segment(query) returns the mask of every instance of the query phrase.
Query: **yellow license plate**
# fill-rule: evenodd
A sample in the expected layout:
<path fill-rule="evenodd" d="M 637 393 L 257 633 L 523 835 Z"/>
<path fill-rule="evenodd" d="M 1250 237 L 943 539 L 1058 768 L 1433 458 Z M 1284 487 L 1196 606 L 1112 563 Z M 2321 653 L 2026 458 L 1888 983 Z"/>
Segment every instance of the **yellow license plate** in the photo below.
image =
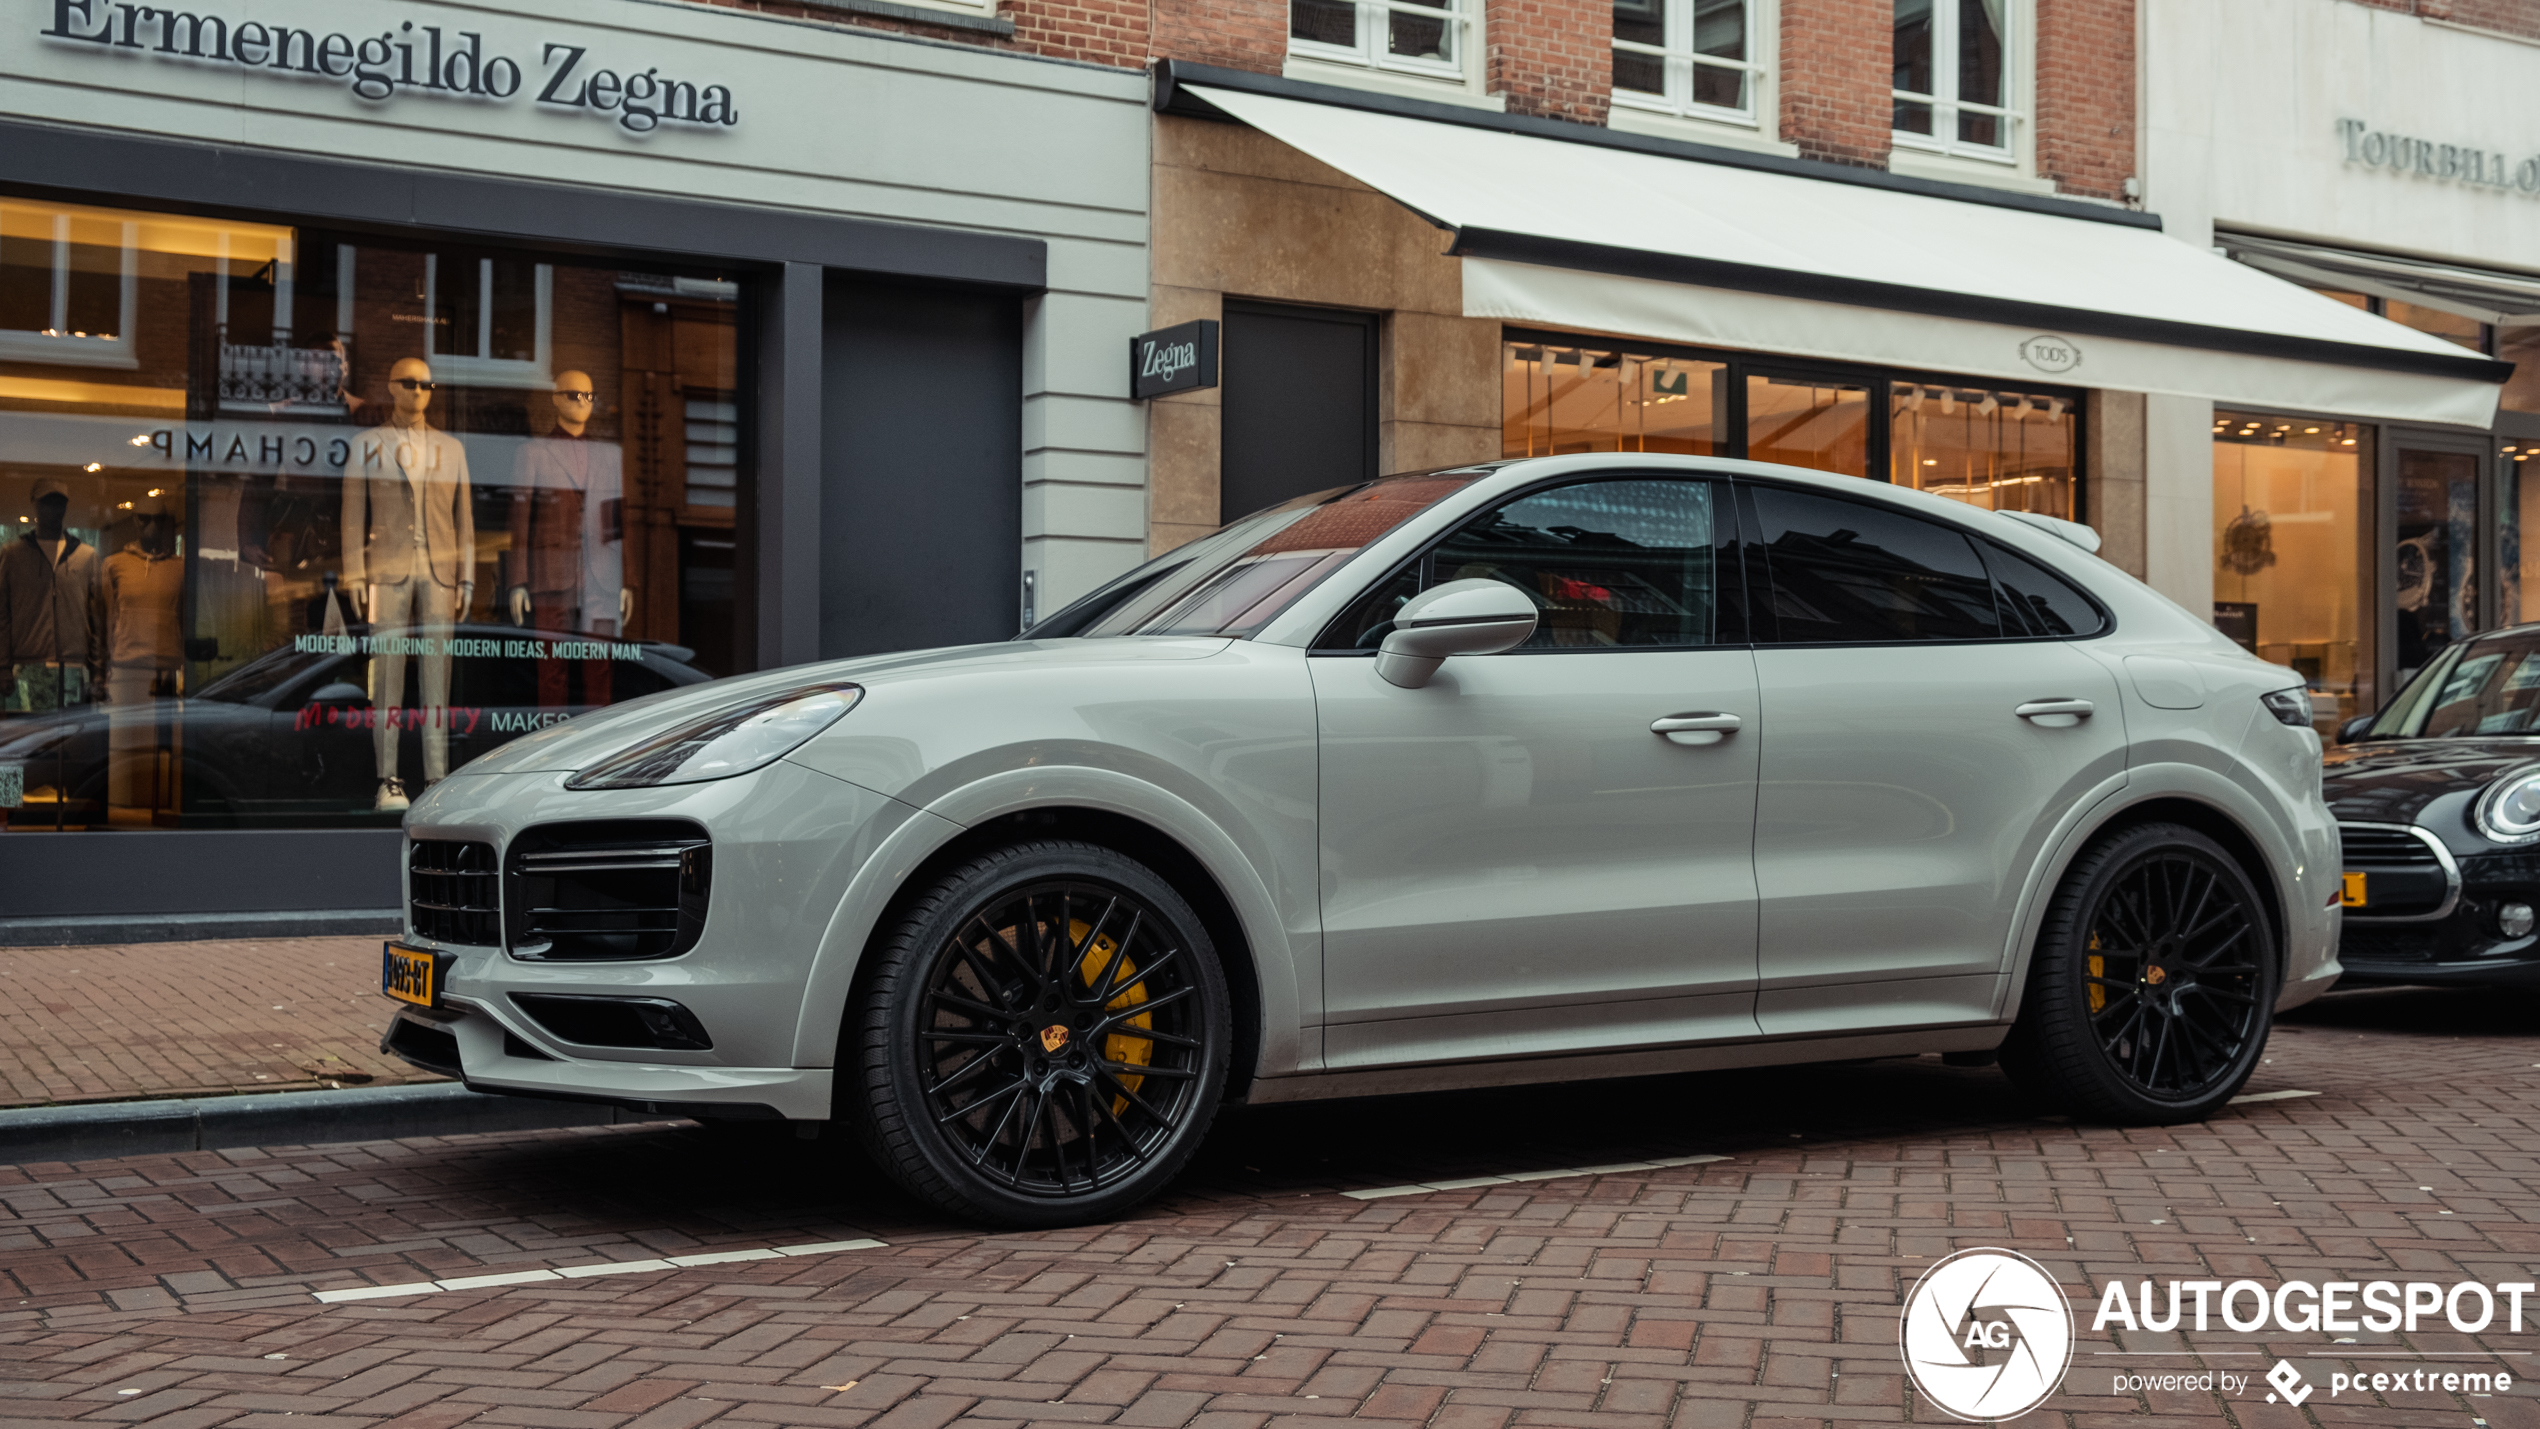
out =
<path fill-rule="evenodd" d="M 420 1007 L 435 1007 L 439 990 L 437 958 L 432 953 L 388 943 L 383 946 L 383 992 L 390 997 Z"/>
<path fill-rule="evenodd" d="M 2349 907 L 2362 907 L 2367 904 L 2366 874 L 2362 872 L 2344 872 L 2341 903 Z"/>

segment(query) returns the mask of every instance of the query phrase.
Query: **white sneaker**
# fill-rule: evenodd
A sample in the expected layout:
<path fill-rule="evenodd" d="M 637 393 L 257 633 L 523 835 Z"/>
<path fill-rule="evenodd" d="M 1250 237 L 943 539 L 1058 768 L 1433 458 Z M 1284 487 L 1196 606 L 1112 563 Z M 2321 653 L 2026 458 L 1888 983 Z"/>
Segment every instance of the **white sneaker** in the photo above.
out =
<path fill-rule="evenodd" d="M 388 778 L 379 781 L 377 797 L 374 807 L 376 811 L 402 811 L 411 806 L 400 779 Z"/>

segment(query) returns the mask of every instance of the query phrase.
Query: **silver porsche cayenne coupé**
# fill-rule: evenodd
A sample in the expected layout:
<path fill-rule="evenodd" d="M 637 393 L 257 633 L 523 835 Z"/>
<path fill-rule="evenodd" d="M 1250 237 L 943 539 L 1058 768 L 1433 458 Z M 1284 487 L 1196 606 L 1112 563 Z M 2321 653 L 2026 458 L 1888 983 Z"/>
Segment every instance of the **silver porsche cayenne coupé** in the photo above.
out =
<path fill-rule="evenodd" d="M 697 1117 L 839 1121 L 913 1193 L 980 1221 L 1044 1226 L 1114 1216 L 1172 1180 L 1225 1104 L 1930 1053 L 1998 1060 L 2025 1088 L 2081 1116 L 2136 1123 L 2201 1117 L 2242 1086 L 2279 1011 L 2321 993 L 2338 973 L 2339 842 L 2320 795 L 2321 748 L 2301 683 L 2094 556 L 2087 528 L 1784 467 L 1684 457 L 1600 453 L 1390 477 L 1289 502 L 1159 557 L 1008 642 L 797 667 L 686 688 L 580 717 L 482 756 L 433 788 L 407 816 L 409 935 L 385 950 L 392 1050 L 488 1091 L 592 1099 Z"/>

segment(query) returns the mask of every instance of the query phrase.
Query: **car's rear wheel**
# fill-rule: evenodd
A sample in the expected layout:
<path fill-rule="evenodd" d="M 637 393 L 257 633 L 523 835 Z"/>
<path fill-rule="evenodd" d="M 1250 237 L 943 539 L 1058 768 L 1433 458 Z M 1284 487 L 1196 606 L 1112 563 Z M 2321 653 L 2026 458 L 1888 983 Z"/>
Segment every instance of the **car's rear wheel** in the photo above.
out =
<path fill-rule="evenodd" d="M 1156 1193 L 1186 1165 L 1213 1119 L 1225 1082 L 1232 1034 L 1227 986 L 1204 925 L 1170 884 L 1136 860 L 1094 844 L 1049 840 L 1004 847 L 964 862 L 917 895 L 881 939 L 848 1028 L 839 1101 L 877 1163 L 911 1192 L 959 1216 L 1011 1226 L 1056 1226 L 1108 1219 Z"/>
<path fill-rule="evenodd" d="M 2090 849 L 2072 867 L 2047 910 L 2018 1023 L 2002 1050 L 2002 1065 L 2023 1088 L 2078 1115 L 2121 1123 L 2168 1123 L 2199 1119 L 2220 1107 L 2244 1085 L 2267 1041 L 2278 984 L 2277 954 L 2267 905 L 2236 860 L 2210 838 L 2185 826 L 2157 822 L 2123 830 Z"/>

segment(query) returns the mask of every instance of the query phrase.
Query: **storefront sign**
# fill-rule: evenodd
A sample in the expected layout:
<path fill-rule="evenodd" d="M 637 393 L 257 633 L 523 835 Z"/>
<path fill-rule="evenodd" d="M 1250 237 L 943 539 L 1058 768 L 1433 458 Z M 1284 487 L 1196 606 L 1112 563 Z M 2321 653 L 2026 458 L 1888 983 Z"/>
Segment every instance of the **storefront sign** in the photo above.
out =
<path fill-rule="evenodd" d="M 2503 152 L 2444 143 L 2372 128 L 2364 119 L 2340 119 L 2337 123 L 2346 162 L 2414 174 L 2425 178 L 2540 196 L 2540 154 L 2511 159 Z"/>
<path fill-rule="evenodd" d="M 283 80 L 308 77 L 338 82 L 362 100 L 385 104 L 406 92 L 506 104 L 534 84 L 532 103 L 549 110 L 576 110 L 610 119 L 625 132 L 644 135 L 666 124 L 729 128 L 738 124 L 737 108 L 730 88 L 662 74 L 658 67 L 611 69 L 584 45 L 547 41 L 527 64 L 504 53 L 487 53 L 482 33 L 412 23 L 360 36 L 110 0 L 50 0 L 52 24 L 38 33 L 53 42 L 258 72 Z"/>
<path fill-rule="evenodd" d="M 2029 365 L 2044 373 L 2059 374 L 2071 371 L 2082 363 L 2082 355 L 2078 346 L 2067 339 L 2051 335 L 2041 334 L 2023 341 L 2019 350 L 2021 358 Z"/>
<path fill-rule="evenodd" d="M 1219 324 L 1213 320 L 1197 320 L 1136 336 L 1131 342 L 1131 398 L 1136 401 L 1174 393 L 1217 387 L 1219 374 L 1218 352 Z"/>

